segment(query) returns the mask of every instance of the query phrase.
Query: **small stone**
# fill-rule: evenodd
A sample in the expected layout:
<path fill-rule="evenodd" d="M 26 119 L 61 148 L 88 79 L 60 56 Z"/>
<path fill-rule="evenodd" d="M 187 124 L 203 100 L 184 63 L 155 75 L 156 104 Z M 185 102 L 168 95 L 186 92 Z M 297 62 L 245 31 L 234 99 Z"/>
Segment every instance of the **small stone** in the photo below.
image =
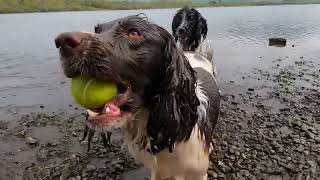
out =
<path fill-rule="evenodd" d="M 56 156 L 57 152 L 55 151 L 53 151 L 49 153 L 49 156 L 53 156 L 52 157 Z"/>
<path fill-rule="evenodd" d="M 47 146 L 52 147 L 54 147 L 58 145 L 56 142 L 49 142 L 48 141 Z"/>
<path fill-rule="evenodd" d="M 86 171 L 88 172 L 92 172 L 96 170 L 96 166 L 89 164 L 86 166 Z"/>
<path fill-rule="evenodd" d="M 219 173 L 218 178 L 224 178 L 225 176 L 225 174 Z"/>
<path fill-rule="evenodd" d="M 81 176 L 83 179 L 84 180 L 84 178 L 85 178 L 89 175 L 87 173 L 83 173 Z"/>
<path fill-rule="evenodd" d="M 117 170 L 122 170 L 123 168 L 124 167 L 120 164 L 116 164 L 115 166 L 114 164 L 114 168 Z"/>
<path fill-rule="evenodd" d="M 283 147 L 280 146 L 277 150 L 278 153 L 282 153 L 284 151 Z"/>
<path fill-rule="evenodd" d="M 225 166 L 225 165 L 222 161 L 218 161 L 218 165 L 221 166 Z"/>
<path fill-rule="evenodd" d="M 218 174 L 217 173 L 213 173 L 212 176 L 214 178 L 218 178 Z"/>
<path fill-rule="evenodd" d="M 227 139 L 228 137 L 228 135 L 224 134 L 222 134 L 221 137 L 221 139 Z"/>
<path fill-rule="evenodd" d="M 298 138 L 294 138 L 293 141 L 298 144 L 300 144 L 300 139 Z"/>
<path fill-rule="evenodd" d="M 37 160 L 41 161 L 45 161 L 48 160 L 48 150 L 41 150 L 36 154 Z"/>
<path fill-rule="evenodd" d="M 241 156 L 243 159 L 247 159 L 246 155 L 242 153 L 241 152 Z"/>
<path fill-rule="evenodd" d="M 231 147 L 229 150 L 230 154 L 234 154 L 235 152 Z"/>
<path fill-rule="evenodd" d="M 37 139 L 32 137 L 28 137 L 26 138 L 27 144 L 32 145 L 37 145 L 38 143 Z"/>
<path fill-rule="evenodd" d="M 22 130 L 18 132 L 17 135 L 18 137 L 25 138 L 26 134 L 26 130 Z"/>
<path fill-rule="evenodd" d="M 303 155 L 307 156 L 311 153 L 307 150 L 306 150 L 302 152 L 305 154 Z"/>
<path fill-rule="evenodd" d="M 225 141 L 221 141 L 223 142 L 221 143 L 223 146 L 227 146 L 229 144 Z"/>
<path fill-rule="evenodd" d="M 250 177 L 250 173 L 247 169 L 246 171 L 245 169 L 244 174 L 246 177 Z"/>
<path fill-rule="evenodd" d="M 97 138 L 93 138 L 92 142 L 96 143 L 97 142 L 100 140 L 96 137 Z"/>
<path fill-rule="evenodd" d="M 238 150 L 237 152 L 236 150 L 235 155 L 239 157 L 240 156 L 240 152 Z"/>
<path fill-rule="evenodd" d="M 309 138 L 314 139 L 315 139 L 316 135 L 310 132 L 307 132 L 307 133 L 309 137 Z"/>
<path fill-rule="evenodd" d="M 291 157 L 287 157 L 286 159 L 287 161 L 291 161 L 293 159 Z"/>
<path fill-rule="evenodd" d="M 302 152 L 304 151 L 304 146 L 302 145 L 300 145 L 296 150 L 301 153 Z"/>
<path fill-rule="evenodd" d="M 255 150 L 253 150 L 252 153 L 253 155 L 257 155 L 259 153 Z"/>
<path fill-rule="evenodd" d="M 218 161 L 218 164 L 222 172 L 226 173 L 227 172 L 227 168 L 228 168 L 222 161 Z"/>
<path fill-rule="evenodd" d="M 248 88 L 248 91 L 252 91 L 251 92 L 255 90 L 254 88 Z"/>
<path fill-rule="evenodd" d="M 77 133 L 76 132 L 72 132 L 72 136 L 77 137 Z"/>
<path fill-rule="evenodd" d="M 270 154 L 276 154 L 276 152 L 275 151 L 271 149 L 270 152 Z"/>

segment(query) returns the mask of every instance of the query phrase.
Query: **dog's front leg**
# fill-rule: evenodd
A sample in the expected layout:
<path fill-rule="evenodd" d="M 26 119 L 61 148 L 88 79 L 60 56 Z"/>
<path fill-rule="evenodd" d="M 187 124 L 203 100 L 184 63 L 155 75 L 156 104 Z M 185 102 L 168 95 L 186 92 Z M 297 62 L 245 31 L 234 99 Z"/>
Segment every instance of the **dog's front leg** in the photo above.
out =
<path fill-rule="evenodd" d="M 164 178 L 160 178 L 162 177 L 160 174 L 153 172 L 152 171 L 150 180 L 186 180 L 184 176 L 178 176 L 162 179 Z M 193 180 L 197 180 L 199 179 L 195 179 Z"/>
<path fill-rule="evenodd" d="M 157 176 L 157 172 L 155 170 L 151 170 L 150 175 L 150 180 L 160 180 Z"/>
<path fill-rule="evenodd" d="M 194 174 L 186 176 L 187 178 L 183 180 L 207 180 L 208 178 L 207 179 L 207 174 L 203 175 L 204 174 Z"/>

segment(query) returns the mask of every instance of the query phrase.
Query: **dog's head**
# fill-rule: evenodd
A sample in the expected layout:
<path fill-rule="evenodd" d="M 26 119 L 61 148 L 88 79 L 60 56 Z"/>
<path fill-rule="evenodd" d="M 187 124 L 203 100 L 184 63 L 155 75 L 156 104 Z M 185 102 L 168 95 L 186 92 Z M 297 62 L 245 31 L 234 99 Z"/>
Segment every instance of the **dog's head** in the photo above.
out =
<path fill-rule="evenodd" d="M 175 39 L 175 41 L 179 43 L 184 51 L 193 51 L 199 46 L 200 42 L 204 40 L 206 38 L 207 34 L 207 22 L 197 10 L 193 8 L 183 7 L 185 8 L 179 9 L 173 19 L 172 26 L 173 35 Z"/>
<path fill-rule="evenodd" d="M 106 102 L 105 106 L 98 109 L 92 109 L 93 114 L 89 120 L 92 126 L 100 128 L 107 127 L 127 121 L 133 120 L 137 112 L 142 109 L 147 110 L 149 114 L 147 125 L 147 131 L 153 145 L 152 151 L 156 151 L 168 147 L 172 147 L 176 140 L 183 140 L 189 138 L 191 131 L 197 120 L 197 109 L 199 102 L 195 92 L 195 84 L 196 82 L 195 73 L 186 59 L 182 51 L 178 49 L 170 33 L 164 29 L 140 16 L 130 16 L 105 23 L 96 25 L 94 33 L 80 32 L 70 32 L 60 34 L 55 40 L 56 46 L 60 49 L 61 61 L 62 67 L 66 76 L 70 78 L 81 75 L 88 76 L 107 81 L 112 81 L 116 83 L 120 92 L 113 100 Z"/>

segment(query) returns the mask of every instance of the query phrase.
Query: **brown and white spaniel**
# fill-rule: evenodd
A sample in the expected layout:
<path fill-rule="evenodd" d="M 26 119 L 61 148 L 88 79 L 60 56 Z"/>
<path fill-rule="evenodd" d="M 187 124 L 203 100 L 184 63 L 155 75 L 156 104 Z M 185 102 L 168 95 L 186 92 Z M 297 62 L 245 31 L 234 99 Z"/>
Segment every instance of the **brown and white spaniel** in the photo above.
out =
<path fill-rule="evenodd" d="M 212 135 L 219 113 L 220 95 L 211 62 L 205 57 L 207 53 L 184 52 L 177 47 L 171 34 L 161 27 L 138 15 L 126 17 L 102 24 L 96 25 L 94 33 L 82 32 L 69 32 L 60 34 L 55 40 L 56 45 L 60 51 L 62 67 L 66 76 L 70 78 L 81 75 L 88 76 L 103 80 L 116 82 L 119 92 L 115 98 L 106 103 L 104 107 L 89 110 L 89 117 L 87 123 L 90 129 L 108 129 L 112 127 L 119 127 L 123 129 L 126 144 L 130 153 L 150 170 L 152 180 L 172 179 L 181 180 L 207 180 L 207 171 L 209 163 L 209 154 L 212 141 Z"/>

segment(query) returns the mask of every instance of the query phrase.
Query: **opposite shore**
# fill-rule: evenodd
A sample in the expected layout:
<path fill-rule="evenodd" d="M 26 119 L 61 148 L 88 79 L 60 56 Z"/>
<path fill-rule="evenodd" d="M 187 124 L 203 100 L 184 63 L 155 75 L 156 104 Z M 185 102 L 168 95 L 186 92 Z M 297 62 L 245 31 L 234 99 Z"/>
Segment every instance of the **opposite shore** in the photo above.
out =
<path fill-rule="evenodd" d="M 111 2 L 100 0 L 88 1 L 90 0 L 82 1 L 73 1 L 67 0 L 63 1 L 45 0 L 47 1 L 41 0 L 16 0 L 10 1 L 4 0 L 0 0 L 0 14 L 9 13 L 19 13 L 42 12 L 50 12 L 73 11 L 84 11 L 107 10 L 118 10 L 141 9 L 153 9 L 172 8 L 176 8 L 185 6 L 198 7 L 219 7 L 242 6 L 255 6 L 278 5 L 282 5 L 315 4 L 320 3 L 315 1 L 290 2 L 284 3 L 269 2 L 251 3 L 216 3 L 215 1 L 211 1 L 211 3 L 196 3 L 176 1 L 162 1 L 142 2 L 138 2 L 130 1 L 132 2 L 116 1 Z"/>

